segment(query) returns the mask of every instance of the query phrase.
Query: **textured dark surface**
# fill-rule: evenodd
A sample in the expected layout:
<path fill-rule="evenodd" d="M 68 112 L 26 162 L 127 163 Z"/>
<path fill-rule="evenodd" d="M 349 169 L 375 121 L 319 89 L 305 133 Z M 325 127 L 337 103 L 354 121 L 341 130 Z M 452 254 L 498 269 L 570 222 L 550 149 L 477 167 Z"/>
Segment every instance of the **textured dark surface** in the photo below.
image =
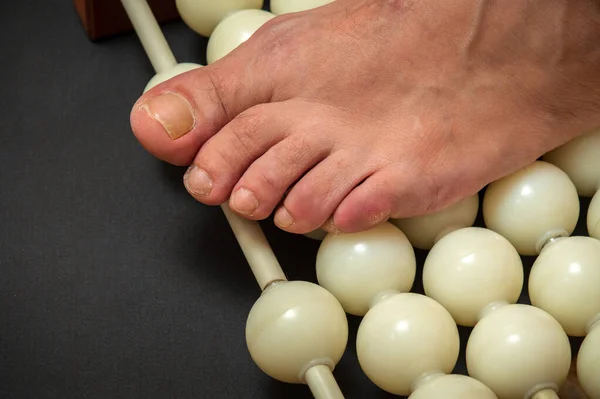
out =
<path fill-rule="evenodd" d="M 0 396 L 5 399 L 96 398 L 217 399 L 311 397 L 307 387 L 280 384 L 263 375 L 251 361 L 244 342 L 245 317 L 260 292 L 219 208 L 203 207 L 186 194 L 181 183 L 183 169 L 167 166 L 148 155 L 132 136 L 128 120 L 130 108 L 153 73 L 135 35 L 127 35 L 93 44 L 87 38 L 70 1 L 59 0 L 0 2 L 0 75 L 2 79 L 0 102 L 0 340 Z M 283 233 L 267 222 L 262 224 L 289 278 L 315 281 L 314 266 L 317 242 Z M 351 318 L 351 335 L 347 353 L 335 373 L 347 398 L 387 398 L 360 371 L 353 348 L 357 319 Z M 164 27 L 178 60 L 205 63 L 205 42 L 179 22 Z M 463 353 L 455 371 L 465 373 Z M 588 205 L 582 206 L 582 220 Z"/>

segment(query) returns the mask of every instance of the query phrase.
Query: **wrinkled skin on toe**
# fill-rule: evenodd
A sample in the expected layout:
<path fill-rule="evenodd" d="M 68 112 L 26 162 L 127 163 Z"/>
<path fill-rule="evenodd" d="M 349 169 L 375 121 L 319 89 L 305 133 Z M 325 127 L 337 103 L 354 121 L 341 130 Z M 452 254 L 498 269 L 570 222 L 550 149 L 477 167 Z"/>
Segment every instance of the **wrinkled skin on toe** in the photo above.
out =
<path fill-rule="evenodd" d="M 591 0 L 506 1 L 460 0 L 339 0 L 314 10 L 277 17 L 264 25 L 250 39 L 217 63 L 178 76 L 145 93 L 132 109 L 131 120 L 134 134 L 149 152 L 168 163 L 191 166 L 183 180 L 189 192 L 202 204 L 217 205 L 228 201 L 234 211 L 248 219 L 259 220 L 274 214 L 277 226 L 292 233 L 306 233 L 318 228 L 348 232 L 365 230 L 392 217 L 403 218 L 436 211 L 480 190 L 487 184 L 532 163 L 541 155 L 600 123 L 600 7 Z"/>

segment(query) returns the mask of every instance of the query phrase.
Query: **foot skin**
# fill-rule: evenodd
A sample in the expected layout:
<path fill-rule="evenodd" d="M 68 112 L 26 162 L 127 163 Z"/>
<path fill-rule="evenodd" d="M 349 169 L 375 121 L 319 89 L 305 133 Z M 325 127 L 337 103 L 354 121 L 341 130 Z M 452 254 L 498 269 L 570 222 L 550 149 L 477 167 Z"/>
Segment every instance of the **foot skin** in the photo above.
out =
<path fill-rule="evenodd" d="M 600 12 L 591 0 L 567 0 L 512 2 L 473 1 L 338 0 L 326 6 L 305 12 L 278 17 L 267 23 L 249 40 L 217 63 L 178 76 L 146 92 L 135 105 L 131 115 L 132 129 L 143 146 L 156 157 L 176 165 L 192 165 L 183 179 L 188 191 L 202 204 L 217 205 L 228 201 L 232 209 L 247 219 L 260 220 L 273 214 L 276 225 L 291 233 L 307 233 L 320 227 L 345 232 L 363 231 L 390 218 L 406 218 L 436 211 L 476 193 L 486 185 L 533 162 L 541 155 L 600 123 L 600 47 Z"/>

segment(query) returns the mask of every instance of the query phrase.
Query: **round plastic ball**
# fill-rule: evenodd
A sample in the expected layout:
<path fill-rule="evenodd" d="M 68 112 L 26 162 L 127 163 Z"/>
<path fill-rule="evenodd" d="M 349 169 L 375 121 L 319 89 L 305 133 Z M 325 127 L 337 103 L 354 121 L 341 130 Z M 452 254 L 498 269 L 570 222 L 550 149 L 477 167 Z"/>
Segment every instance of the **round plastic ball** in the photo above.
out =
<path fill-rule="evenodd" d="M 479 197 L 477 194 L 468 197 L 440 211 L 431 214 L 410 218 L 389 220 L 394 224 L 400 228 L 406 235 L 414 247 L 423 250 L 428 250 L 432 248 L 436 241 L 451 231 L 466 227 L 472 226 L 476 219 L 479 208 Z"/>
<path fill-rule="evenodd" d="M 207 62 L 211 64 L 224 57 L 250 38 L 260 27 L 276 16 L 275 15 L 263 10 L 250 9 L 246 10 L 238 11 L 228 16 L 216 26 L 207 44 Z"/>
<path fill-rule="evenodd" d="M 358 329 L 356 350 L 359 363 L 366 376 L 376 385 L 383 390 L 396 395 L 406 395 L 410 394 L 412 384 L 426 373 L 439 372 L 448 374 L 453 370 L 459 354 L 459 340 L 458 329 L 449 313 L 439 304 L 426 296 L 410 293 L 393 295 L 380 301 L 365 315 Z"/>
<path fill-rule="evenodd" d="M 540 248 L 548 239 L 558 235 L 571 235 L 578 221 L 580 208 L 577 190 L 567 175 L 557 167 L 545 162 L 537 161 L 530 165 L 489 185 L 484 196 L 483 205 L 483 214 L 486 227 L 497 232 L 507 238 L 515 247 L 521 255 L 531 256 L 537 255 Z"/>
<path fill-rule="evenodd" d="M 553 316 L 562 326 L 568 335 L 575 336 L 585 336 L 587 325 L 596 315 L 600 314 L 600 240 L 587 237 L 570 237 L 560 239 L 548 245 L 536 259 L 530 272 L 528 292 L 532 305 L 541 308 Z"/>
<path fill-rule="evenodd" d="M 362 316 L 367 313 L 373 301 L 378 294 L 391 291 L 398 292 L 407 292 L 411 290 L 416 274 L 416 260 L 414 251 L 407 238 L 402 231 L 390 223 L 385 222 L 367 231 L 348 234 L 330 234 L 323 240 L 317 253 L 316 266 L 317 281 L 338 299 L 346 312 L 353 315 Z"/>
<path fill-rule="evenodd" d="M 524 277 L 522 260 L 516 250 L 505 238 L 490 230 L 477 227 L 470 227 L 454 231 L 443 238 L 433 247 L 426 258 L 423 270 L 423 285 L 426 295 L 437 301 L 448 310 L 458 324 L 465 326 L 473 326 L 478 322 L 480 313 L 489 305 L 495 302 L 516 303 L 522 290 Z"/>
<path fill-rule="evenodd" d="M 588 234 L 592 237 L 600 240 L 600 190 L 593 198 L 590 204 L 588 209 L 587 220 L 587 224 Z"/>
<path fill-rule="evenodd" d="M 600 399 L 600 325 L 596 325 L 589 333 L 582 343 L 579 350 L 577 360 L 577 374 L 579 383 L 590 399 Z"/>
<path fill-rule="evenodd" d="M 209 37 L 217 25 L 231 13 L 239 10 L 248 9 L 262 9 L 264 2 L 263 0 L 176 0 L 176 6 L 181 17 L 185 24 L 191 29 L 202 36 Z"/>
<path fill-rule="evenodd" d="M 439 376 L 434 376 L 432 380 L 423 382 L 407 399 L 497 399 L 496 395 L 486 386 L 479 381 L 467 376 L 452 374 Z"/>
<path fill-rule="evenodd" d="M 158 85 L 176 76 L 195 69 L 202 67 L 203 66 L 198 64 L 192 63 L 179 63 L 172 68 L 166 71 L 161 72 L 157 74 L 149 81 L 144 90 L 144 93 L 148 91 Z"/>
<path fill-rule="evenodd" d="M 469 375 L 485 384 L 496 393 L 499 399 L 524 399 L 532 389 L 560 387 L 567 378 L 571 363 L 571 349 L 569 339 L 558 322 L 547 313 L 533 306 L 515 304 L 502 307 L 485 316 L 472 330 L 466 349 L 466 359 Z"/>
<path fill-rule="evenodd" d="M 272 13 L 276 15 L 280 15 L 284 14 L 304 11 L 316 8 L 333 2 L 335 0 L 271 0 L 270 5 L 270 9 Z"/>
<path fill-rule="evenodd" d="M 574 183 L 580 195 L 584 197 L 592 197 L 600 187 L 600 128 L 584 134 L 572 140 L 560 147 L 544 155 L 543 160 L 550 163 L 554 164 L 566 173 Z"/>
<path fill-rule="evenodd" d="M 341 358 L 346 348 L 348 337 L 348 327 L 346 315 L 338 301 L 322 287 L 308 282 L 295 281 L 276 284 L 264 291 L 252 308 L 249 314 L 246 327 L 246 340 L 251 357 L 262 371 L 276 380 L 288 383 L 303 383 L 304 375 L 311 366 L 322 364 L 329 366 L 332 370 Z"/>

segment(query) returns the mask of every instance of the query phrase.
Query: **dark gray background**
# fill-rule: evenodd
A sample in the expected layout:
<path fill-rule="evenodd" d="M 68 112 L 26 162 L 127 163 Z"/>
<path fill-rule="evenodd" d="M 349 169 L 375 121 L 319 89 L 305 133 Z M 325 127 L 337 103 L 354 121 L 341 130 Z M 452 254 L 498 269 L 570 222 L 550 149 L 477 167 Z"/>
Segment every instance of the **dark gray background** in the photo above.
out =
<path fill-rule="evenodd" d="M 197 398 L 218 399 L 310 397 L 308 387 L 283 385 L 263 375 L 250 359 L 245 345 L 244 328 L 247 314 L 260 292 L 219 208 L 203 207 L 186 194 L 180 182 L 184 169 L 169 166 L 154 159 L 140 147 L 129 130 L 129 110 L 154 72 L 133 33 L 92 44 L 86 37 L 70 0 L 1 0 L 0 5 L 0 191 L 0 392 L 2 399 L 93 398 Z M 280 232 L 267 221 L 263 226 L 289 278 L 315 281 L 314 263 L 318 242 Z M 358 319 L 352 318 L 349 348 L 335 374 L 347 398 L 388 398 L 364 377 L 355 359 L 354 338 Z M 205 41 L 179 22 L 163 28 L 178 60 L 205 63 Z M 462 353 L 456 372 L 465 372 Z M 418 274 L 414 291 L 421 291 Z M 467 329 L 461 329 L 465 343 Z M 582 219 L 588 202 L 583 203 Z"/>

